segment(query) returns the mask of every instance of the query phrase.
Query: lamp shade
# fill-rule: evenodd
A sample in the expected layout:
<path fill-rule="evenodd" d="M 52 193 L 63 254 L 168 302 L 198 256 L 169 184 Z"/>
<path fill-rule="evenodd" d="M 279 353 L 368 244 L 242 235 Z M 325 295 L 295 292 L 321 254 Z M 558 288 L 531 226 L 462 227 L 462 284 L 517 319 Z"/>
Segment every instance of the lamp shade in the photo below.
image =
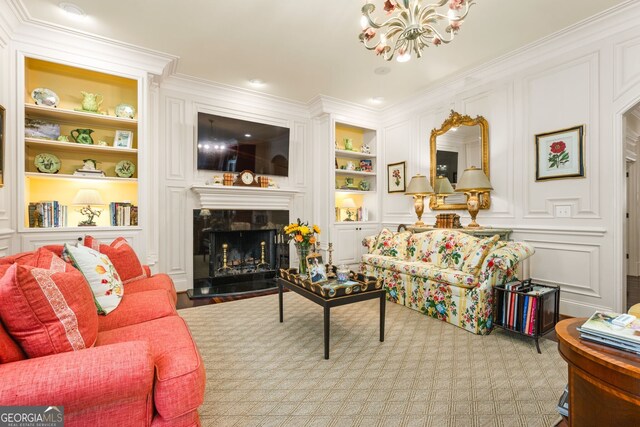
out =
<path fill-rule="evenodd" d="M 342 202 L 341 207 L 349 209 L 356 208 L 356 205 L 353 199 L 351 198 L 345 198 Z"/>
<path fill-rule="evenodd" d="M 418 174 L 411 178 L 410 182 L 405 193 L 407 195 L 428 195 L 434 193 L 433 189 L 429 183 L 426 176 Z"/>
<path fill-rule="evenodd" d="M 455 190 L 456 192 L 481 191 L 493 190 L 492 186 L 487 176 L 482 170 L 472 166 L 471 168 L 465 169 L 459 181 Z"/>
<path fill-rule="evenodd" d="M 92 189 L 80 189 L 73 199 L 72 204 L 75 205 L 103 205 L 105 204 L 101 197 L 99 191 Z"/>
<path fill-rule="evenodd" d="M 446 176 L 438 176 L 435 180 L 434 192 L 437 194 L 450 194 L 454 193 L 454 190 L 449 180 Z"/>

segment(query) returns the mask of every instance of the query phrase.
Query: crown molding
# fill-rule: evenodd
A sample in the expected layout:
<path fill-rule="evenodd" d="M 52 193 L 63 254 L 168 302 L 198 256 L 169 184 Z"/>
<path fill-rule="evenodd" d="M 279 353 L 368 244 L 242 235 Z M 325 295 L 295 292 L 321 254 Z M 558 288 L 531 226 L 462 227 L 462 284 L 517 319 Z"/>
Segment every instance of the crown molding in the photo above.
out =
<path fill-rule="evenodd" d="M 623 32 L 637 27 L 637 23 L 640 19 L 640 3 L 636 0 L 629 0 L 617 5 L 512 51 L 474 67 L 455 73 L 444 79 L 432 83 L 425 89 L 387 107 L 383 111 L 386 118 L 418 111 L 423 108 L 427 98 L 429 105 L 433 103 L 435 97 L 441 96 L 443 92 L 448 93 L 448 99 L 462 91 L 476 87 L 522 71 L 543 61 L 555 57 L 562 56 L 565 52 L 594 44 Z"/>
<path fill-rule="evenodd" d="M 378 128 L 382 117 L 380 109 L 361 105 L 356 103 L 350 102 L 324 95 L 317 95 L 306 104 L 312 118 L 320 116 L 324 114 L 331 114 L 337 121 L 351 123 L 360 126 L 364 126 L 370 128 Z"/>
<path fill-rule="evenodd" d="M 108 55 L 121 58 L 122 62 L 158 76 L 165 77 L 175 73 L 179 57 L 174 55 L 141 47 L 131 44 L 56 24 L 51 23 L 36 19 L 31 16 L 21 0 L 7 0 L 8 5 L 16 24 L 11 27 L 12 32 L 11 38 L 18 42 L 27 43 L 51 47 L 53 41 L 55 46 L 68 51 L 72 51 L 81 47 L 83 53 L 92 52 L 97 56 Z M 87 48 L 87 44 L 92 44 L 91 48 Z M 135 61 L 130 60 L 135 57 Z"/>
<path fill-rule="evenodd" d="M 213 101 L 220 103 L 233 103 L 246 105 L 252 109 L 259 108 L 285 113 L 297 117 L 302 120 L 309 120 L 309 110 L 305 103 L 246 88 L 219 83 L 213 81 L 177 73 L 162 81 L 161 89 L 166 92 L 174 91 L 180 93 L 182 97 L 186 94 L 197 100 L 202 104 L 207 104 Z"/>

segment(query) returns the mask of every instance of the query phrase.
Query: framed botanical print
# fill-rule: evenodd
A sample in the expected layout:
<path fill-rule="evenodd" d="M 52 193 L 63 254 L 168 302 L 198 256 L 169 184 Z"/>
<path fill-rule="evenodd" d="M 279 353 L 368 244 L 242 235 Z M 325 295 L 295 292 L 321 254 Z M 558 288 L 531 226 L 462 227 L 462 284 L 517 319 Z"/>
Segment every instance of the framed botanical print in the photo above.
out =
<path fill-rule="evenodd" d="M 405 192 L 406 190 L 405 180 L 406 172 L 406 162 L 399 162 L 387 165 L 388 171 L 387 175 L 388 181 L 388 193 Z"/>
<path fill-rule="evenodd" d="M 535 135 L 536 161 L 536 181 L 570 178 L 578 178 L 585 177 L 584 130 L 584 124 L 570 128 L 557 131 L 540 134 Z"/>

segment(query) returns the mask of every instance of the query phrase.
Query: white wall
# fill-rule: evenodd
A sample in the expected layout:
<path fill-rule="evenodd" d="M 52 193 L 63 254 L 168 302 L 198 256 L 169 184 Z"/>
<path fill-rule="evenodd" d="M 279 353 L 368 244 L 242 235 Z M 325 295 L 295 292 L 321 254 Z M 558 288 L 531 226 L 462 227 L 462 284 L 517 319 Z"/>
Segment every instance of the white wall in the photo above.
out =
<path fill-rule="evenodd" d="M 312 218 L 311 195 L 307 188 L 312 184 L 312 157 L 308 155 L 311 136 L 308 108 L 304 105 L 260 94 L 185 77 L 171 77 L 163 81 L 160 90 L 159 115 L 158 161 L 153 178 L 159 184 L 158 219 L 161 231 L 159 245 L 161 249 L 158 268 L 172 277 L 179 291 L 192 288 L 193 270 L 192 242 L 193 238 L 192 211 L 200 207 L 198 197 L 190 188 L 194 185 L 202 185 L 213 176 L 222 174 L 209 171 L 198 171 L 196 160 L 196 125 L 198 112 L 202 112 L 290 128 L 290 162 L 289 177 L 273 177 L 281 188 L 295 188 L 301 192 L 294 200 L 290 218 Z M 257 203 L 255 209 L 261 209 Z"/>
<path fill-rule="evenodd" d="M 482 67 L 389 109 L 384 116 L 389 118 L 384 124 L 384 163 L 409 159 L 408 175 L 429 173 L 429 138 L 431 129 L 438 127 L 448 117 L 450 107 L 462 114 L 485 116 L 489 124 L 491 181 L 494 188 L 491 211 L 481 211 L 478 217 L 479 224 L 514 228 L 513 239 L 529 242 L 536 250 L 525 272 L 539 282 L 560 284 L 562 288 L 561 313 L 576 316 L 590 315 L 596 309 L 622 310 L 623 296 L 622 214 L 623 210 L 624 170 L 621 114 L 640 99 L 640 41 L 640 3 L 622 8 L 605 19 L 597 18 Z M 534 135 L 585 124 L 586 178 L 535 182 Z M 383 200 L 384 222 L 393 227 L 400 222 L 415 222 L 409 199 L 400 204 L 401 196 L 385 194 Z M 556 206 L 570 206 L 570 218 L 560 218 L 556 213 Z M 432 222 L 435 214 L 431 212 L 424 215 Z"/>

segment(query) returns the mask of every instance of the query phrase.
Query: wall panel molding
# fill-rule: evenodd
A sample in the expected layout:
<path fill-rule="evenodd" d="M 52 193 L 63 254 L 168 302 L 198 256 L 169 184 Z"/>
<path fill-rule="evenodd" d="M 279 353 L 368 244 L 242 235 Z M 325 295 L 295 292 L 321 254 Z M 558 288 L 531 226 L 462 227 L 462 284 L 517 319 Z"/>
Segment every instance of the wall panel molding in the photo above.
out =
<path fill-rule="evenodd" d="M 635 37 L 614 45 L 614 62 L 615 66 L 614 83 L 615 91 L 614 98 L 616 99 L 632 88 L 632 87 L 640 82 L 640 61 L 637 60 L 640 56 L 640 37 Z"/>
<path fill-rule="evenodd" d="M 599 69 L 600 51 L 592 52 L 566 60 L 523 77 L 524 92 L 523 96 L 524 106 L 523 116 L 528 119 L 523 136 L 526 148 L 523 157 L 525 174 L 522 186 L 523 191 L 524 213 L 523 217 L 527 219 L 556 219 L 555 206 L 559 204 L 569 204 L 573 206 L 571 218 L 592 219 L 601 219 L 599 208 L 600 187 L 599 183 L 600 135 L 599 94 L 600 74 Z M 585 179 L 578 179 L 535 182 L 535 135 L 577 125 L 585 125 Z M 533 105 L 541 88 L 548 89 L 542 92 L 557 98 L 556 89 L 563 87 L 568 97 L 571 90 L 585 96 L 586 100 L 570 99 L 563 101 L 568 105 L 554 105 L 554 109 L 545 112 L 541 105 Z M 540 207 L 533 206 L 532 199 L 538 198 L 544 185 L 548 190 L 553 183 L 552 195 L 544 198 Z M 559 109 L 572 112 L 567 118 L 565 113 L 557 118 L 549 115 Z M 578 88 L 580 76 L 584 77 L 583 87 Z M 538 123 L 546 120 L 550 123 L 545 127 Z M 561 192 L 570 193 L 565 196 L 553 195 Z M 532 193 L 534 189 L 538 191 L 537 198 Z M 568 103 L 576 103 L 570 107 Z M 575 194 L 578 190 L 582 195 Z"/>
<path fill-rule="evenodd" d="M 540 240 L 524 238 L 524 241 L 532 245 L 537 253 L 529 260 L 533 280 L 542 284 L 556 284 L 561 286 L 561 292 L 577 295 L 589 298 L 602 298 L 600 283 L 600 244 L 591 243 L 564 242 L 552 240 Z M 564 264 L 565 268 L 557 267 Z M 580 270 L 576 268 L 579 264 Z"/>
<path fill-rule="evenodd" d="M 165 128 L 164 133 L 166 158 L 165 156 L 166 174 L 165 179 L 170 181 L 175 180 L 186 180 L 186 172 L 187 158 L 185 154 L 185 143 L 192 145 L 187 136 L 185 109 L 185 101 L 181 99 L 166 97 L 165 102 Z"/>

